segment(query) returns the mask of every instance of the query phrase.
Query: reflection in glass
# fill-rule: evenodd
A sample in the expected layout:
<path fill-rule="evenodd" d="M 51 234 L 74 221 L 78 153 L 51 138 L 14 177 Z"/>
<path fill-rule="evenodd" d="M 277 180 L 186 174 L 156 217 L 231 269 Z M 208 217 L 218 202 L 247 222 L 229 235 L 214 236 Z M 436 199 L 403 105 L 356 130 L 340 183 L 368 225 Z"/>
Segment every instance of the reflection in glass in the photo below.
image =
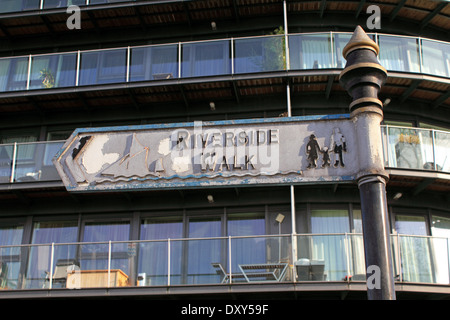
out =
<path fill-rule="evenodd" d="M 86 4 L 86 0 L 44 0 L 43 8 L 45 9 L 58 8 L 67 8 L 68 6 L 73 5 L 81 6 Z"/>
<path fill-rule="evenodd" d="M 18 58 L 10 58 L 0 59 L 0 91 L 6 91 L 25 90 L 27 86 L 28 62 L 28 57 L 20 57 Z"/>
<path fill-rule="evenodd" d="M 449 264 L 450 246 L 449 247 L 450 239 L 450 218 L 442 216 L 432 215 L 432 223 L 431 232 L 434 237 L 440 237 L 437 241 L 433 241 L 434 248 L 434 252 L 436 252 L 436 262 L 437 266 L 436 271 L 436 283 L 449 284 L 449 274 L 450 268 Z"/>
<path fill-rule="evenodd" d="M 331 39 L 330 34 L 308 34 L 304 35 L 293 35 L 289 36 L 289 41 L 290 59 L 291 69 L 321 69 L 332 68 Z"/>
<path fill-rule="evenodd" d="M 435 154 L 436 160 L 435 158 L 436 164 L 436 170 L 450 172 L 450 132 L 434 131 Z"/>
<path fill-rule="evenodd" d="M 192 43 L 186 43 L 182 45 L 182 77 L 210 76 L 228 74 L 231 72 L 230 52 L 230 40 L 222 40 L 220 41 Z"/>
<path fill-rule="evenodd" d="M 11 178 L 12 170 L 12 166 L 14 147 L 13 145 L 0 145 L 0 183 L 9 183 Z"/>
<path fill-rule="evenodd" d="M 334 63 L 333 67 L 338 68 L 344 68 L 346 63 L 346 61 L 344 58 L 342 54 L 344 48 L 347 44 L 351 38 L 352 34 L 333 33 L 334 39 L 333 38 L 334 46 Z"/>
<path fill-rule="evenodd" d="M 168 45 L 166 46 L 155 46 L 131 48 L 131 52 L 130 75 L 129 80 L 132 81 L 155 80 L 178 78 L 178 45 Z"/>
<path fill-rule="evenodd" d="M 50 222 L 35 222 L 33 227 L 32 240 L 32 244 L 68 243 L 77 241 L 77 235 L 78 225 L 77 221 L 54 221 Z M 51 245 L 30 246 L 30 255 L 28 263 L 28 267 L 26 288 L 43 288 L 49 286 L 51 266 L 50 266 L 52 250 Z M 76 247 L 71 245 L 54 246 L 53 271 L 60 260 L 75 259 L 76 255 Z M 65 287 L 65 279 L 62 281 L 53 283 L 51 287 Z"/>
<path fill-rule="evenodd" d="M 221 261 L 221 254 L 224 247 L 224 239 L 190 239 L 187 244 L 187 276 L 184 283 L 189 284 L 212 283 L 217 283 L 218 281 L 216 273 L 212 267 L 211 263 Z M 189 238 L 221 237 L 221 221 L 219 218 L 215 219 L 192 218 L 189 222 Z"/>
<path fill-rule="evenodd" d="M 263 37 L 247 39 L 238 39 L 234 40 L 234 73 L 245 73 L 286 70 L 285 41 L 284 36 L 271 36 L 269 37 Z"/>
<path fill-rule="evenodd" d="M 0 247 L 0 289 L 20 289 L 19 276 L 23 250 L 19 247 Z M 2 225 L 0 228 L 0 246 L 13 246 L 22 244 L 23 229 L 23 225 Z"/>
<path fill-rule="evenodd" d="M 380 35 L 378 39 L 380 50 L 379 56 L 380 62 L 387 70 L 410 72 L 420 72 L 419 48 L 418 43 L 418 39 L 413 38 L 397 37 Z"/>
<path fill-rule="evenodd" d="M 434 279 L 433 266 L 434 266 L 430 240 L 432 240 L 428 237 L 420 237 L 427 235 L 427 228 L 424 216 L 420 215 L 416 216 L 410 215 L 396 215 L 395 228 L 400 235 L 404 234 L 411 235 L 417 235 L 416 237 L 412 236 L 399 236 L 401 261 L 402 280 L 410 282 L 422 282 L 433 283 Z"/>
<path fill-rule="evenodd" d="M 312 238 L 312 254 L 310 259 L 324 264 L 327 276 L 326 280 L 340 280 L 344 278 L 347 273 L 347 267 L 345 241 L 342 236 L 320 235 L 314 235 Z M 311 210 L 311 233 L 316 234 L 323 234 L 346 233 L 350 231 L 348 211 L 346 210 L 319 210 Z"/>
<path fill-rule="evenodd" d="M 422 44 L 423 70 L 423 72 L 435 75 L 439 75 L 443 76 L 448 77 L 450 76 L 450 44 L 434 41 L 422 39 Z"/>
<path fill-rule="evenodd" d="M 434 170 L 434 156 L 432 136 L 432 132 L 429 130 L 425 130 L 409 128 L 388 127 L 388 142 L 389 166 L 401 168 L 420 169 Z"/>
<path fill-rule="evenodd" d="M 81 52 L 81 61 L 79 81 L 79 85 L 89 85 L 113 83 L 126 82 L 126 65 L 127 49 L 115 49 L 113 50 Z"/>
<path fill-rule="evenodd" d="M 267 240 L 262 237 L 258 237 L 254 238 L 237 238 L 232 241 L 231 259 L 232 263 L 232 273 L 236 273 L 240 272 L 238 265 L 241 264 L 246 264 L 265 263 L 268 261 L 266 256 Z M 265 222 L 264 215 L 258 214 L 238 213 L 240 214 L 229 214 L 227 222 L 229 236 L 238 236 L 261 235 L 265 235 Z M 277 243 L 281 244 L 281 239 L 276 238 L 276 239 L 272 241 L 276 242 L 271 251 L 276 258 L 281 252 Z M 228 270 L 228 261 L 227 261 L 221 265 L 227 266 L 227 272 Z"/>
<path fill-rule="evenodd" d="M 182 237 L 183 226 L 181 218 L 176 217 L 172 218 L 150 218 L 143 221 L 140 234 L 141 240 L 164 240 L 160 241 L 143 242 L 139 243 L 139 267 L 138 272 L 141 278 L 139 285 L 163 285 L 167 284 L 168 268 L 168 243 L 167 239 L 177 239 Z M 171 257 L 171 284 L 180 284 L 181 276 L 181 258 L 182 260 L 181 246 L 175 244 L 170 247 Z"/>
<path fill-rule="evenodd" d="M 36 89 L 74 86 L 76 78 L 77 55 L 76 52 L 71 54 L 61 54 L 49 55 L 35 56 L 32 58 L 32 62 L 29 89 Z"/>
<path fill-rule="evenodd" d="M 118 241 L 125 241 L 129 240 L 129 232 L 130 227 L 128 222 L 113 222 L 109 223 L 87 222 L 84 228 L 83 242 L 95 242 Z M 108 254 L 109 250 L 108 243 L 101 243 L 97 244 L 85 244 L 81 245 L 81 270 L 107 270 L 108 266 Z M 128 250 L 126 243 L 115 244 L 114 251 L 111 255 L 111 269 L 119 269 L 126 273 L 128 272 L 128 258 L 127 254 Z"/>

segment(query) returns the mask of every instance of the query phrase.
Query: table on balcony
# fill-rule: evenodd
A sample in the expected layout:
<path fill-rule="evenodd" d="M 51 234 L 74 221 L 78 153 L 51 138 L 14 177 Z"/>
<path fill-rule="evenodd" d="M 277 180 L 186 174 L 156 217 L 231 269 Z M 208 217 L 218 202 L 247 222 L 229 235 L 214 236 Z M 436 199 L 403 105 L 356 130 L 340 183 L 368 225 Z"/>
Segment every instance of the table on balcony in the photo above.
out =
<path fill-rule="evenodd" d="M 277 282 L 283 281 L 286 275 L 288 264 L 286 263 L 263 263 L 259 264 L 244 264 L 238 265 L 243 274 L 247 282 L 270 282 L 268 281 Z"/>
<path fill-rule="evenodd" d="M 104 287 L 121 287 L 129 285 L 129 281 L 128 277 L 122 270 L 118 269 L 114 269 L 110 270 L 101 270 L 82 270 L 72 272 L 68 274 L 67 279 L 66 288 L 81 288 Z"/>

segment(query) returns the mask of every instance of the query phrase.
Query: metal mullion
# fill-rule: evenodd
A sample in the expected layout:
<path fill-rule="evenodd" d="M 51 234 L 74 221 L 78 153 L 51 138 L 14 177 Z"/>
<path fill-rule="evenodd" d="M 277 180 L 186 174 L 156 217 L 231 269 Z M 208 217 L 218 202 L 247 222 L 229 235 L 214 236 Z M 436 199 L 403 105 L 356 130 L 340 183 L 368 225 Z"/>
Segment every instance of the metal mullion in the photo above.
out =
<path fill-rule="evenodd" d="M 17 154 L 17 142 L 14 142 L 13 153 L 13 157 L 11 166 L 11 170 L 10 183 L 12 183 L 14 182 L 15 170 Z"/>
<path fill-rule="evenodd" d="M 29 55 L 28 59 L 28 63 L 27 78 L 26 90 L 29 90 L 31 74 L 31 67 L 32 55 Z"/>
<path fill-rule="evenodd" d="M 53 279 L 53 272 L 54 254 L 54 243 L 52 243 L 51 246 L 50 267 L 49 282 L 49 288 L 52 289 Z"/>
<path fill-rule="evenodd" d="M 78 86 L 79 84 L 80 68 L 81 51 L 79 50 L 78 49 L 77 56 L 77 60 L 76 73 L 75 86 Z"/>
<path fill-rule="evenodd" d="M 126 69 L 126 82 L 129 82 L 130 68 L 131 51 L 130 46 L 128 46 L 127 51 L 127 60 L 126 64 L 127 62 Z"/>
<path fill-rule="evenodd" d="M 169 286 L 171 285 L 170 281 L 171 277 L 171 240 L 172 239 L 168 238 L 168 266 L 167 275 L 168 273 L 167 285 Z"/>

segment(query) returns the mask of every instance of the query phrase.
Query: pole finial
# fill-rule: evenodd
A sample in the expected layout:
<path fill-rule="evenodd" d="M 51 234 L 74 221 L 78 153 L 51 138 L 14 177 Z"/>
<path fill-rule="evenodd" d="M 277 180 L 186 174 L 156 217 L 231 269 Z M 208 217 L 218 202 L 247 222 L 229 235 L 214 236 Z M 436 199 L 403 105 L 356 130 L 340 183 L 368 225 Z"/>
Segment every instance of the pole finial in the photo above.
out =
<path fill-rule="evenodd" d="M 343 56 L 346 60 L 348 54 L 353 51 L 359 49 L 369 49 L 375 52 L 376 55 L 380 54 L 379 53 L 379 47 L 365 32 L 362 27 L 358 25 L 355 29 L 353 34 L 351 38 L 343 50 Z"/>

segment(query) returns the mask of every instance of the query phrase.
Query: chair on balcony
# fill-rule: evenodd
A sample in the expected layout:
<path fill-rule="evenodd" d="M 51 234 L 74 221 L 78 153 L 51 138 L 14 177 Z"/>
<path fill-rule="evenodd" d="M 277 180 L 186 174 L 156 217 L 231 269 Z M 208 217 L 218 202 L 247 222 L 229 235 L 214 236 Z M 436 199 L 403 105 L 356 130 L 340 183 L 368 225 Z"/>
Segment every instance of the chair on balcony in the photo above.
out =
<path fill-rule="evenodd" d="M 310 260 L 308 259 L 303 258 L 298 260 L 294 263 L 294 264 L 296 268 L 297 276 L 297 280 L 300 281 L 306 281 L 310 280 Z"/>
<path fill-rule="evenodd" d="M 323 260 L 312 260 L 311 263 L 311 280 L 316 281 L 324 281 L 326 277 L 325 272 L 324 274 L 325 264 Z"/>
<path fill-rule="evenodd" d="M 226 271 L 223 266 L 219 263 L 215 262 L 210 264 L 216 269 L 216 273 L 222 277 L 222 279 L 221 283 L 230 283 L 230 274 L 226 272 Z M 231 278 L 234 282 L 236 280 L 245 281 L 245 276 L 241 273 L 237 273 L 239 274 L 231 274 Z"/>
<path fill-rule="evenodd" d="M 68 274 L 80 269 L 80 265 L 78 261 L 75 259 L 61 259 L 57 261 L 54 272 L 52 278 L 52 283 L 55 284 L 60 284 L 61 287 L 65 287 L 68 275 Z"/>

